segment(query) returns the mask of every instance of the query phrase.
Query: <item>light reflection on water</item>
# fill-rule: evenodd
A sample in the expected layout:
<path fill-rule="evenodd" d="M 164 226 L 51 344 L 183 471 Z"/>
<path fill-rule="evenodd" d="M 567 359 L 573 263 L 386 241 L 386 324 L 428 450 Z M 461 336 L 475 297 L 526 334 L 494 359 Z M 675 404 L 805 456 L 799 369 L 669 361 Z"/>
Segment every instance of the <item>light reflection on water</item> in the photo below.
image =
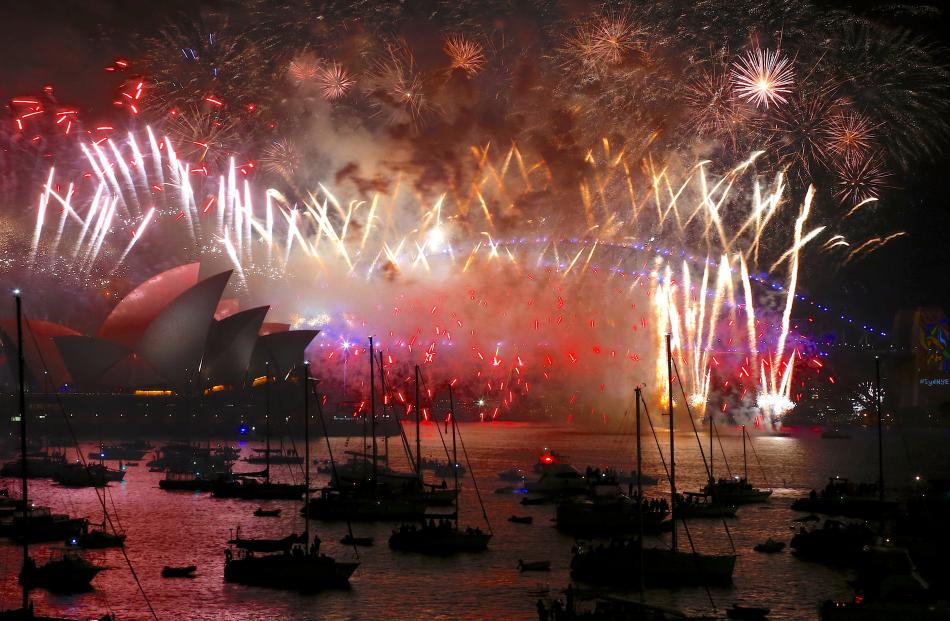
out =
<path fill-rule="evenodd" d="M 493 493 L 496 488 L 511 484 L 499 481 L 496 474 L 518 464 L 528 471 L 544 446 L 558 450 L 582 471 L 585 464 L 630 468 L 634 458 L 634 437 L 575 433 L 566 429 L 515 424 L 490 425 L 460 425 L 495 535 L 488 553 L 439 559 L 390 551 L 386 543 L 391 524 L 354 525 L 354 534 L 375 536 L 375 547 L 358 549 L 361 565 L 348 591 L 333 591 L 310 596 L 223 583 L 223 551 L 232 529 L 240 525 L 244 536 L 280 536 L 303 529 L 296 502 L 282 501 L 265 504 L 284 509 L 280 518 L 254 518 L 256 502 L 212 499 L 208 494 L 168 493 L 157 489 L 161 474 L 148 472 L 144 461 L 129 469 L 124 483 L 108 488 L 128 537 L 127 552 L 159 618 L 215 619 L 535 619 L 535 595 L 528 593 L 542 582 L 554 591 L 567 586 L 571 539 L 555 531 L 552 506 L 520 506 L 520 495 Z M 790 539 L 791 500 L 822 484 L 832 473 L 858 480 L 877 479 L 876 435 L 855 432 L 853 440 L 823 440 L 815 433 L 803 430 L 790 437 L 755 437 L 755 448 L 763 469 L 749 450 L 750 477 L 756 485 L 775 487 L 773 498 L 768 504 L 743 507 L 728 526 L 739 555 L 732 587 L 712 589 L 711 597 L 721 609 L 736 601 L 754 602 L 773 607 L 772 619 L 817 618 L 817 603 L 826 597 L 847 597 L 846 572 L 796 560 L 788 551 L 775 555 L 756 554 L 751 547 L 769 537 Z M 119 550 L 90 551 L 87 557 L 110 568 L 96 579 L 94 593 L 65 597 L 36 591 L 33 596 L 39 611 L 86 618 L 112 610 L 123 620 L 151 618 Z M 945 432 L 888 433 L 885 448 L 889 485 L 910 485 L 915 474 L 947 477 L 949 465 L 942 451 Z M 40 480 L 30 482 L 34 503 L 51 505 L 55 510 L 102 520 L 95 493 L 89 489 L 71 490 Z M 705 477 L 694 437 L 677 434 L 677 474 L 679 490 L 696 489 Z M 19 548 L 10 541 L 0 543 L 0 597 L 5 608 L 18 604 Z M 650 590 L 647 600 L 699 612 L 710 610 L 709 598 L 702 588 Z M 720 522 L 700 520 L 689 525 L 691 534 L 701 551 L 728 551 L 731 545 Z M 346 531 L 346 524 L 311 522 L 329 555 L 353 559 L 354 551 L 337 543 Z M 461 510 L 463 524 L 484 526 L 470 477 L 465 476 Z M 738 435 L 722 438 L 730 471 L 742 472 L 742 445 Z M 165 565 L 198 565 L 196 579 L 161 579 L 159 571 Z M 652 437 L 644 436 L 644 472 L 663 475 Z M 434 428 L 428 425 L 423 432 L 423 454 L 445 459 Z M 518 574 L 517 560 L 552 560 L 552 572 Z M 360 439 L 333 439 L 334 455 L 359 448 Z M 511 514 L 534 516 L 533 526 L 506 522 Z M 397 438 L 390 442 L 394 464 L 404 463 Z M 301 476 L 282 465 L 274 469 L 284 481 Z M 314 440 L 312 456 L 326 458 L 325 442 Z M 724 474 L 725 464 L 717 446 L 715 471 Z M 36 546 L 34 556 L 41 560 L 49 554 L 49 546 Z M 669 491 L 663 481 L 647 494 Z M 668 434 L 660 433 L 660 444 L 668 451 Z M 13 494 L 18 488 L 15 481 L 6 481 Z M 250 442 L 242 451 L 248 456 L 254 444 Z M 97 445 L 83 445 L 84 454 Z"/>

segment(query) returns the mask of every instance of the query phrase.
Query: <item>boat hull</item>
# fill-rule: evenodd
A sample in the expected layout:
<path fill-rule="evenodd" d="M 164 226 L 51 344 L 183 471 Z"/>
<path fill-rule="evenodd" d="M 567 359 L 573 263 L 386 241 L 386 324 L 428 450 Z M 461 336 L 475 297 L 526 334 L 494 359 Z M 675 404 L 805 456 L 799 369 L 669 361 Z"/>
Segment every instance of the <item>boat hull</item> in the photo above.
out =
<path fill-rule="evenodd" d="M 736 560 L 736 555 L 708 555 L 654 548 L 643 548 L 643 579 L 647 585 L 657 586 L 698 585 L 727 585 L 731 583 Z M 571 575 L 575 580 L 593 583 L 625 583 L 636 584 L 640 574 L 640 561 L 636 543 L 625 545 L 594 549 L 576 554 L 571 563 Z"/>
<path fill-rule="evenodd" d="M 490 534 L 478 532 L 474 533 L 463 531 L 426 528 L 406 531 L 394 531 L 389 540 L 389 544 L 392 549 L 434 555 L 449 555 L 458 553 L 486 551 L 491 538 Z"/>
<path fill-rule="evenodd" d="M 272 554 L 274 555 L 250 556 L 226 561 L 224 575 L 226 581 L 246 585 L 310 592 L 334 588 L 349 588 L 349 579 L 360 563 L 338 562 L 327 556 L 296 556 L 292 554 Z"/>

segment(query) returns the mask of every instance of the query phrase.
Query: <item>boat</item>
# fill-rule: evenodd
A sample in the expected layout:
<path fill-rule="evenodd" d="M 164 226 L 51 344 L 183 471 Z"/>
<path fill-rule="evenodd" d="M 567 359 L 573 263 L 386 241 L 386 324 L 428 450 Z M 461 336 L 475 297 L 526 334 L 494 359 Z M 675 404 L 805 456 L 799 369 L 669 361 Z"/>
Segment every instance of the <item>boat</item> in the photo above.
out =
<path fill-rule="evenodd" d="M 521 516 L 513 515 L 508 518 L 508 522 L 514 523 L 525 524 L 529 524 L 529 525 L 533 523 L 533 516 Z"/>
<path fill-rule="evenodd" d="M 414 459 L 410 453 L 409 459 L 415 467 L 413 472 L 403 473 L 392 471 L 385 463 L 380 464 L 375 449 L 371 457 L 363 453 L 350 451 L 348 461 L 341 464 L 334 459 L 330 460 L 331 483 L 320 490 L 318 497 L 312 498 L 309 504 L 309 517 L 326 521 L 342 520 L 362 522 L 379 521 L 417 521 L 424 518 L 428 506 L 452 506 L 459 492 L 446 486 L 437 486 L 423 483 L 419 413 L 417 414 L 416 453 Z M 375 420 L 375 398 L 370 398 L 371 420 Z M 371 381 L 371 394 L 375 396 L 375 383 Z M 371 361 L 371 379 L 375 378 L 374 366 Z M 375 425 L 372 427 L 373 443 L 375 448 Z"/>
<path fill-rule="evenodd" d="M 101 549 L 117 547 L 124 547 L 126 534 L 117 532 L 110 532 L 107 528 L 109 520 L 104 501 L 102 504 L 103 510 L 101 526 L 90 530 L 88 524 L 84 525 L 81 533 L 67 542 L 82 549 Z"/>
<path fill-rule="evenodd" d="M 463 529 L 459 527 L 458 510 L 458 494 L 455 498 L 455 512 L 450 516 L 441 516 L 437 524 L 433 516 L 427 521 L 423 518 L 419 524 L 403 524 L 393 532 L 389 539 L 389 546 L 396 550 L 416 552 L 427 554 L 447 555 L 462 552 L 477 552 L 487 550 L 492 533 L 482 532 L 480 528 L 467 527 Z M 457 455 L 456 440 L 459 435 L 455 413 L 452 385 L 448 387 L 452 432 L 452 462 L 457 463 Z M 457 469 L 453 477 L 455 490 L 459 490 L 458 473 Z M 418 400 L 416 406 L 418 419 L 420 407 Z M 416 373 L 418 387 L 418 365 Z"/>
<path fill-rule="evenodd" d="M 65 454 L 61 453 L 53 453 L 40 456 L 28 457 L 26 461 L 28 478 L 53 478 L 66 463 Z M 0 476 L 5 477 L 12 477 L 20 478 L 22 474 L 23 462 L 20 460 L 5 463 L 0 470 Z"/>
<path fill-rule="evenodd" d="M 244 460 L 248 463 L 255 464 L 280 464 L 297 465 L 302 463 L 302 459 L 293 448 L 283 451 L 280 449 L 272 449 L 268 447 L 264 449 L 253 449 L 257 454 L 249 457 Z"/>
<path fill-rule="evenodd" d="M 570 465 L 565 463 L 553 463 L 545 469 L 538 480 L 526 482 L 523 489 L 529 494 L 542 497 L 547 500 L 554 500 L 574 496 L 583 496 L 589 492 L 590 487 L 586 478 L 580 472 Z"/>
<path fill-rule="evenodd" d="M 631 534 L 642 530 L 649 533 L 659 533 L 671 524 L 664 522 L 669 515 L 667 503 L 654 500 L 645 499 L 643 508 L 637 505 L 641 504 L 634 498 L 622 495 L 611 498 L 565 499 L 557 504 L 555 518 L 558 530 L 577 536 L 603 536 L 627 533 Z"/>
<path fill-rule="evenodd" d="M 125 472 L 121 470 L 111 470 L 100 464 L 83 464 L 78 462 L 63 465 L 52 479 L 62 486 L 71 487 L 104 487 L 110 482 L 118 482 L 124 478 Z"/>
<path fill-rule="evenodd" d="M 714 501 L 727 505 L 736 505 L 767 502 L 773 493 L 772 489 L 764 490 L 753 487 L 749 482 L 746 446 L 746 440 L 748 433 L 745 426 L 741 426 L 742 437 L 744 474 L 741 478 L 737 475 L 727 478 L 714 479 L 712 466 L 713 460 L 712 440 L 714 429 L 714 417 L 710 416 L 710 459 L 709 482 L 702 488 L 701 493 L 711 497 Z"/>
<path fill-rule="evenodd" d="M 520 572 L 535 571 L 550 571 L 551 561 L 524 561 L 520 558 L 518 561 L 517 567 Z"/>
<path fill-rule="evenodd" d="M 163 578 L 194 578 L 197 567 L 196 565 L 180 566 L 178 567 L 165 565 L 160 573 Z"/>
<path fill-rule="evenodd" d="M 460 552 L 478 552 L 487 550 L 492 535 L 484 532 L 477 528 L 467 528 L 463 530 L 454 525 L 451 520 L 443 520 L 434 525 L 423 520 L 420 526 L 413 524 L 403 524 L 398 529 L 394 530 L 389 540 L 390 547 L 396 550 L 416 552 L 435 555 L 448 555 Z"/>
<path fill-rule="evenodd" d="M 259 553 L 247 545 L 238 545 L 236 551 L 230 547 L 225 550 L 224 578 L 227 582 L 308 592 L 312 592 L 327 588 L 345 588 L 349 586 L 349 579 L 358 566 L 359 562 L 341 562 L 320 552 L 320 539 L 315 535 L 311 545 L 309 519 L 305 517 L 302 540 L 296 539 L 299 535 L 292 535 L 280 541 L 286 542 L 286 547 L 273 553 Z M 310 379 L 308 362 L 303 362 L 300 380 L 304 393 L 303 413 L 305 444 L 304 468 L 305 490 L 310 489 L 309 407 Z M 303 494 L 304 516 L 309 515 L 308 506 L 310 493 Z"/>
<path fill-rule="evenodd" d="M 513 467 L 509 469 L 498 473 L 498 478 L 503 481 L 516 482 L 522 482 L 528 477 L 524 470 L 518 467 Z"/>
<path fill-rule="evenodd" d="M 84 549 L 100 549 L 116 547 L 124 547 L 124 543 L 127 536 L 123 533 L 109 533 L 104 526 L 102 528 L 90 530 L 81 534 L 70 540 L 70 543 Z"/>
<path fill-rule="evenodd" d="M 165 472 L 165 477 L 159 481 L 159 487 L 164 490 L 169 491 L 189 491 L 210 492 L 214 487 L 215 483 L 223 478 L 230 478 L 229 473 L 219 473 L 209 477 L 199 472 L 191 470 L 181 471 L 170 469 Z"/>
<path fill-rule="evenodd" d="M 32 559 L 28 559 L 21 570 L 19 577 L 20 584 L 26 589 L 43 588 L 51 592 L 68 594 L 69 593 L 87 592 L 92 590 L 91 582 L 103 568 L 91 563 L 83 558 L 73 550 L 67 548 L 60 551 L 60 555 L 41 565 L 37 565 Z"/>
<path fill-rule="evenodd" d="M 762 607 L 757 607 L 741 605 L 737 603 L 733 603 L 731 607 L 726 610 L 727 618 L 747 621 L 753 621 L 765 619 L 770 612 L 770 608 Z"/>
<path fill-rule="evenodd" d="M 22 502 L 20 508 L 0 520 L 0 537 L 8 537 L 19 540 L 26 538 L 32 542 L 55 541 L 63 541 L 76 536 L 87 526 L 88 522 L 85 518 L 73 518 L 65 514 L 54 514 L 48 507 L 36 506 L 31 506 L 24 517 Z"/>
<path fill-rule="evenodd" d="M 825 601 L 820 609 L 821 621 L 889 621 L 893 619 L 934 620 L 945 621 L 950 618 L 950 605 L 939 587 L 930 585 L 921 578 L 906 548 L 893 545 L 872 545 L 866 547 L 860 558 L 856 579 L 850 583 L 856 591 L 852 601 Z"/>
<path fill-rule="evenodd" d="M 735 517 L 737 510 L 737 506 L 718 502 L 706 493 L 686 492 L 682 495 L 678 495 L 677 510 L 678 519 L 714 518 Z"/>
<path fill-rule="evenodd" d="M 539 455 L 537 462 L 534 464 L 533 469 L 535 473 L 540 474 L 544 473 L 549 467 L 563 462 L 564 456 L 554 450 L 545 447 L 541 455 Z"/>
<path fill-rule="evenodd" d="M 211 489 L 212 496 L 216 498 L 226 498 L 246 500 L 298 500 L 305 494 L 306 486 L 302 484 L 282 483 L 271 482 L 265 477 L 263 481 L 256 477 L 240 476 L 235 474 L 232 480 L 217 480 Z"/>
<path fill-rule="evenodd" d="M 585 472 L 585 474 L 589 480 L 598 481 L 608 484 L 612 484 L 624 486 L 631 486 L 636 484 L 638 474 L 635 470 L 627 472 L 622 470 L 616 470 L 610 467 L 602 468 L 596 468 L 588 466 Z M 656 485 L 658 481 L 657 477 L 640 473 L 641 485 Z"/>
<path fill-rule="evenodd" d="M 88 453 L 88 459 L 99 461 L 110 460 L 135 461 L 141 460 L 152 446 L 147 443 L 122 443 L 124 444 L 105 445 L 101 445 L 99 451 L 95 451 Z"/>
<path fill-rule="evenodd" d="M 441 463 L 433 469 L 436 477 L 445 478 L 452 476 L 464 476 L 465 472 L 465 467 L 461 464 L 456 462 L 453 469 L 453 465 L 449 463 Z"/>
<path fill-rule="evenodd" d="M 356 521 L 361 522 L 384 521 L 401 521 L 422 519 L 427 509 L 426 505 L 409 500 L 375 497 L 362 493 L 326 487 L 319 490 L 319 496 L 312 498 L 303 510 L 308 518 L 326 521 Z"/>
<path fill-rule="evenodd" d="M 875 519 L 896 513 L 898 507 L 898 503 L 881 499 L 877 483 L 851 483 L 848 479 L 836 476 L 829 478 L 828 482 L 821 492 L 811 491 L 807 497 L 796 499 L 791 506 L 791 510 L 852 518 Z"/>
<path fill-rule="evenodd" d="M 306 485 L 300 484 L 272 482 L 270 476 L 270 464 L 275 455 L 270 446 L 270 386 L 274 380 L 268 363 L 266 374 L 265 397 L 265 449 L 255 449 L 263 452 L 261 462 L 252 462 L 265 464 L 262 477 L 259 473 L 235 473 L 229 478 L 219 478 L 211 488 L 212 496 L 216 498 L 229 498 L 245 500 L 299 500 L 308 490 Z M 286 453 L 277 453 L 281 458 L 292 458 L 300 461 L 284 461 L 280 463 L 304 463 L 294 451 Z"/>
<path fill-rule="evenodd" d="M 757 552 L 768 553 L 777 553 L 782 551 L 786 546 L 785 542 L 780 541 L 769 538 L 765 542 L 757 544 L 752 549 Z"/>
<path fill-rule="evenodd" d="M 819 528 L 811 530 L 802 529 L 791 538 L 790 546 L 796 555 L 801 559 L 840 565 L 854 565 L 858 563 L 865 548 L 875 542 L 876 536 L 865 523 L 845 523 L 829 519 Z"/>
<path fill-rule="evenodd" d="M 280 508 L 274 509 L 265 509 L 262 507 L 258 507 L 253 514 L 256 517 L 279 517 L 282 511 Z"/>
<path fill-rule="evenodd" d="M 345 545 L 360 546 L 368 547 L 373 545 L 373 537 L 358 537 L 348 534 L 340 540 L 340 543 Z"/>
<path fill-rule="evenodd" d="M 641 574 L 641 545 L 639 539 L 613 539 L 606 545 L 579 545 L 575 547 L 570 566 L 572 578 L 578 581 L 595 584 L 633 584 L 642 579 L 647 586 L 726 585 L 731 583 L 736 560 L 736 555 L 712 555 L 661 548 L 642 548 L 642 564 L 645 569 Z"/>

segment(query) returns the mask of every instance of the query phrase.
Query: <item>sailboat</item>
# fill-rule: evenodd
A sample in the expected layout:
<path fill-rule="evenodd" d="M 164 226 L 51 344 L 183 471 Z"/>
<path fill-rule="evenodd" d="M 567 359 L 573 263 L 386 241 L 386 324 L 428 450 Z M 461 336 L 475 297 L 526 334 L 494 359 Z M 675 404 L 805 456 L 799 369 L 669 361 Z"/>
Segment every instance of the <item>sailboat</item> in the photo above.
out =
<path fill-rule="evenodd" d="M 742 425 L 743 459 L 744 473 L 742 477 L 722 478 L 714 480 L 710 474 L 710 480 L 702 489 L 703 493 L 726 505 L 733 505 L 766 502 L 772 494 L 772 489 L 764 490 L 753 487 L 749 482 L 746 447 L 746 441 L 748 434 L 745 425 Z"/>
<path fill-rule="evenodd" d="M 102 518 L 102 523 L 100 528 L 89 529 L 88 524 L 84 525 L 81 533 L 75 537 L 69 539 L 67 543 L 85 549 L 101 549 L 115 547 L 124 547 L 124 543 L 126 538 L 126 534 L 117 532 L 109 532 L 107 526 L 109 522 L 106 507 L 104 494 L 101 498 L 103 511 Z"/>
<path fill-rule="evenodd" d="M 262 482 L 257 473 L 242 475 L 238 473 L 232 473 L 233 476 L 219 479 L 211 486 L 212 496 L 220 498 L 235 498 L 245 500 L 298 500 L 307 490 L 306 485 L 298 484 L 272 482 L 270 476 L 271 463 L 297 464 L 302 462 L 297 454 L 280 453 L 280 459 L 275 460 L 276 456 L 270 447 L 270 387 L 275 377 L 270 373 L 270 363 L 266 363 L 267 377 L 265 389 L 265 437 L 266 445 L 263 451 L 263 462 L 265 466 Z M 293 461 L 286 461 L 292 457 Z"/>
<path fill-rule="evenodd" d="M 22 590 L 22 608 L 0 612 L 0 620 L 27 619 L 53 621 L 68 621 L 68 619 L 37 616 L 29 596 L 30 589 L 41 587 L 54 591 L 70 592 L 90 589 L 90 582 L 102 568 L 89 563 L 74 553 L 66 553 L 60 558 L 38 566 L 29 554 L 31 512 L 25 511 L 23 515 L 22 564 L 19 580 Z M 19 394 L 18 413 L 20 425 L 21 445 L 21 501 L 24 508 L 29 507 L 28 480 L 27 441 L 24 353 L 22 321 L 22 304 L 19 290 L 15 291 L 18 355 L 18 388 Z"/>
<path fill-rule="evenodd" d="M 279 550 L 261 549 L 266 546 L 249 543 L 256 540 L 244 540 L 243 545 L 236 543 L 237 553 L 230 546 L 225 552 L 225 581 L 254 586 L 262 586 L 310 592 L 328 588 L 348 587 L 350 577 L 360 564 L 356 562 L 340 562 L 319 552 L 320 539 L 315 536 L 312 545 L 308 545 L 310 541 L 309 519 L 304 518 L 305 528 L 302 543 L 294 537 L 286 539 L 286 545 L 282 545 Z M 304 393 L 304 406 L 305 458 L 304 463 L 305 489 L 309 489 L 310 478 L 309 421 L 309 363 L 304 362 L 301 377 Z M 308 492 L 304 497 L 305 516 L 309 497 Z"/>
<path fill-rule="evenodd" d="M 677 515 L 682 519 L 735 517 L 738 507 L 733 503 L 728 503 L 719 498 L 717 486 L 713 486 L 710 494 L 708 485 L 701 492 L 686 492 L 681 496 L 677 496 Z M 714 421 L 712 413 L 708 413 L 709 425 L 709 479 L 710 485 L 714 480 L 714 448 L 713 441 L 716 434 Z"/>
<path fill-rule="evenodd" d="M 423 484 L 418 453 L 416 457 L 416 473 L 397 473 L 387 470 L 381 475 L 376 440 L 376 402 L 374 349 L 372 336 L 369 340 L 370 364 L 370 431 L 372 435 L 372 458 L 365 455 L 352 472 L 363 474 L 352 478 L 341 475 L 344 468 L 338 467 L 334 461 L 331 465 L 331 484 L 321 489 L 318 496 L 309 503 L 308 516 L 313 519 L 359 521 L 397 521 L 421 519 L 424 515 L 427 505 L 453 504 L 456 494 L 454 490 L 434 489 Z M 419 382 L 417 369 L 416 381 L 417 403 Z M 417 434 L 419 413 L 417 409 Z"/>
<path fill-rule="evenodd" d="M 635 540 L 612 540 L 608 546 L 576 546 L 571 563 L 571 574 L 576 580 L 590 582 L 626 582 L 632 577 L 647 584 L 676 586 L 694 584 L 703 585 L 731 583 L 736 560 L 736 555 L 712 555 L 679 551 L 676 527 L 672 532 L 672 549 L 643 547 L 643 533 Z M 672 359 L 670 335 L 667 335 L 667 348 L 669 383 L 668 402 L 670 426 L 670 455 L 671 517 L 675 525 L 677 518 L 675 468 Z M 641 393 L 639 386 L 635 391 L 636 397 L 636 414 L 639 428 Z M 638 497 L 642 498 L 642 480 L 638 485 Z M 638 432 L 637 438 L 639 454 L 640 436 Z"/>
<path fill-rule="evenodd" d="M 456 469 L 453 477 L 456 496 L 454 513 L 449 517 L 433 516 L 427 522 L 424 518 L 420 524 L 404 524 L 394 531 L 389 540 L 390 547 L 397 550 L 420 552 L 428 554 L 450 554 L 460 552 L 474 552 L 487 550 L 492 534 L 483 532 L 478 528 L 467 527 L 463 530 L 459 526 L 458 495 L 458 470 Z M 458 435 L 452 390 L 449 385 L 450 416 L 452 425 L 452 463 L 458 463 L 457 456 L 456 439 Z M 419 405 L 418 400 L 416 406 L 418 411 Z M 438 517 L 439 522 L 434 521 Z"/>

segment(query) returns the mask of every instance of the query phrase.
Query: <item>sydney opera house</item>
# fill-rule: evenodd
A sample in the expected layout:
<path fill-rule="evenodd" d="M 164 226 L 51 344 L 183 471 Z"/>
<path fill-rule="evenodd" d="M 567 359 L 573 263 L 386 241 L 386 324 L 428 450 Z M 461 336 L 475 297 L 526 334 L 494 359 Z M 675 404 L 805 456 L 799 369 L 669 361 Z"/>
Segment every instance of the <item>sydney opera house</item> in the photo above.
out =
<path fill-rule="evenodd" d="M 115 306 L 94 335 L 85 335 L 65 325 L 24 317 L 25 378 L 29 392 L 28 415 L 50 433 L 64 432 L 67 416 L 74 433 L 88 437 L 109 434 L 117 430 L 197 435 L 225 431 L 262 420 L 267 376 L 275 378 L 269 395 L 274 413 L 285 416 L 302 407 L 295 374 L 317 330 L 291 330 L 288 324 L 266 322 L 268 306 L 240 310 L 237 299 L 221 298 L 232 272 L 223 272 L 200 280 L 198 263 L 178 266 L 155 276 L 136 287 Z M 8 316 L 0 320 L 0 380 L 6 400 L 12 399 L 16 382 L 17 334 L 15 319 Z M 4 410 L 16 411 L 12 400 Z"/>

